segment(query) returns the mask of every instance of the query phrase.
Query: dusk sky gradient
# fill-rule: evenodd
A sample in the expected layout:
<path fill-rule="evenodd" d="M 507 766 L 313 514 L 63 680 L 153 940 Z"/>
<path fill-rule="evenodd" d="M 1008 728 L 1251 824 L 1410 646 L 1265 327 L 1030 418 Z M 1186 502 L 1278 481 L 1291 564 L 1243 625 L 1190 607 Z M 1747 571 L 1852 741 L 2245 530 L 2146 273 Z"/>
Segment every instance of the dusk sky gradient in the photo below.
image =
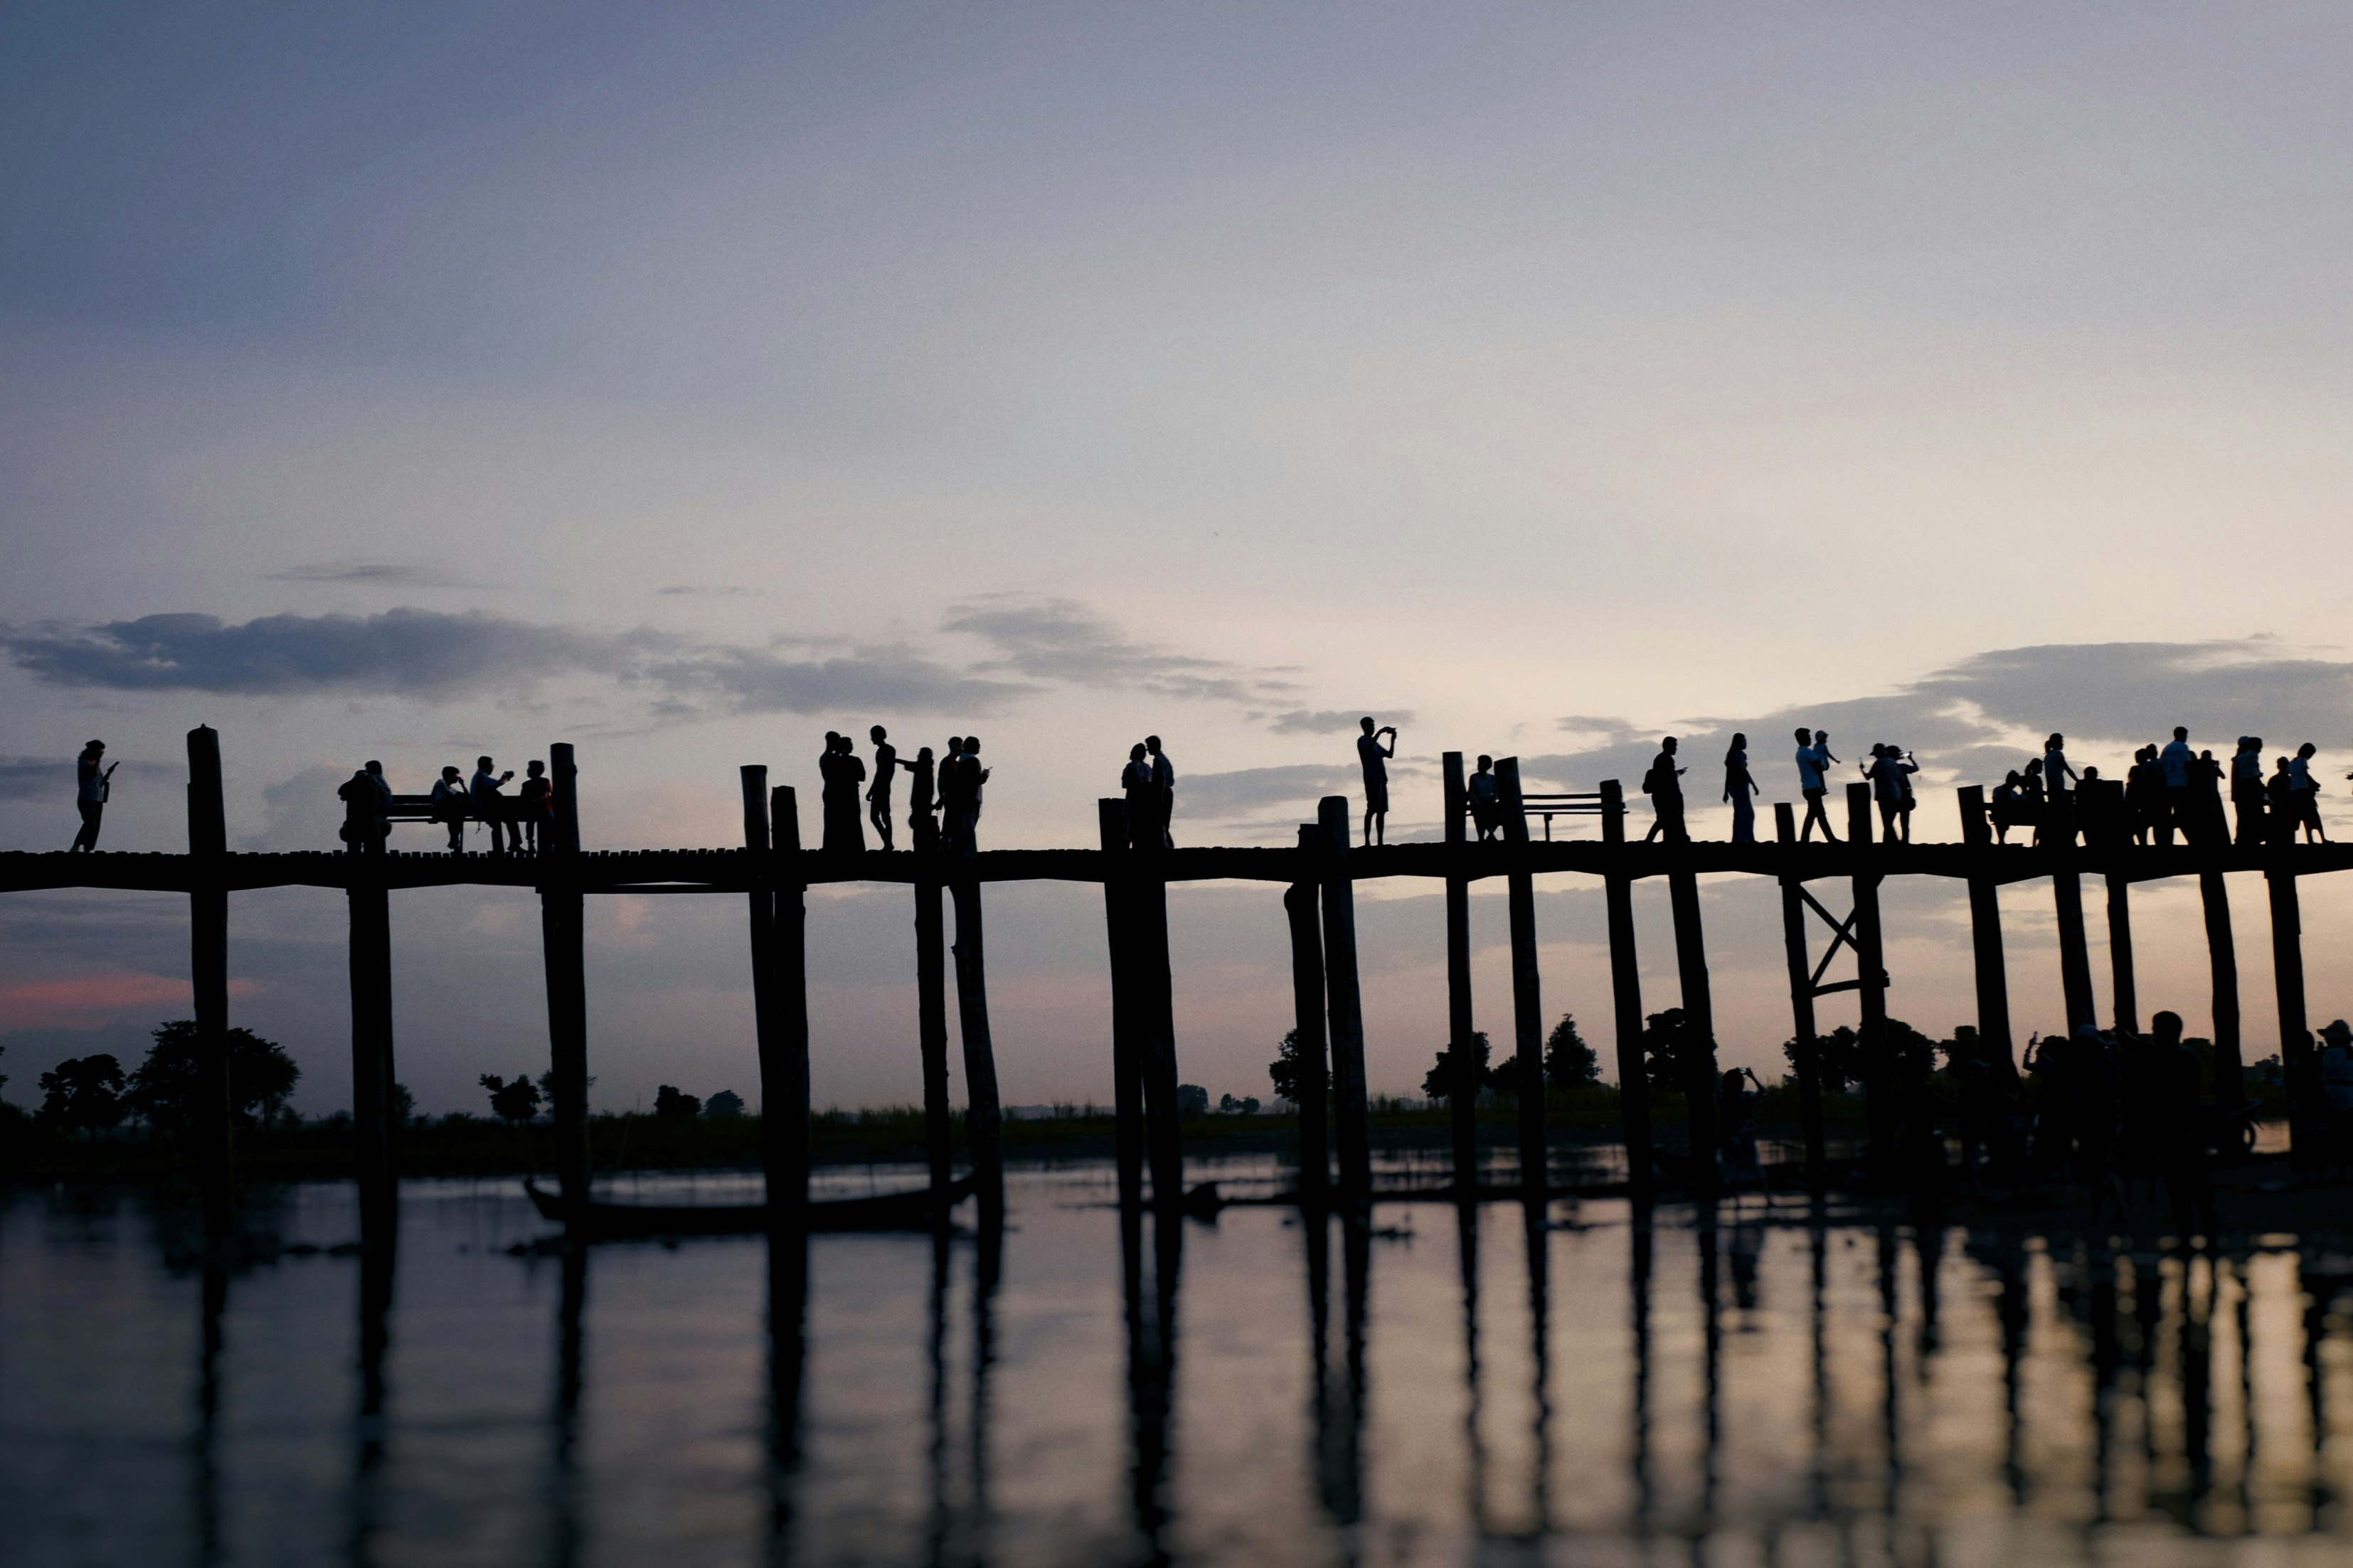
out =
<path fill-rule="evenodd" d="M 1713 804 L 1725 736 L 1746 728 L 1768 799 L 1794 797 L 1788 729 L 1818 721 L 1850 760 L 1883 739 L 1919 750 L 1925 837 L 1957 837 L 1952 786 L 1996 779 L 2053 727 L 2105 773 L 2177 721 L 2223 752 L 2239 731 L 2319 743 L 2332 824 L 2353 762 L 2353 14 L 2337 5 L 21 5 L 0 20 L 0 848 L 61 848 L 73 834 L 69 759 L 94 734 L 121 758 L 105 847 L 181 847 L 185 731 L 222 731 L 235 843 L 332 847 L 337 780 L 372 756 L 406 790 L 487 750 L 509 767 L 574 741 L 591 847 L 726 844 L 738 835 L 736 766 L 764 761 L 814 809 L 820 735 L 883 721 L 904 750 L 977 730 L 991 764 L 985 845 L 1084 844 L 1132 741 L 1161 733 L 1178 770 L 1180 842 L 1276 842 L 1352 778 L 1356 715 L 1399 724 L 1397 834 L 1435 836 L 1440 751 L 1515 752 L 1552 788 L 1636 778 L 1659 733 L 1683 735 L 1696 799 Z M 590 1045 L 599 1107 L 650 1102 L 656 1082 L 756 1095 L 741 900 L 613 900 L 591 905 Z M 0 897 L 0 1068 L 20 1104 L 57 1057 L 116 1049 L 187 1008 L 185 900 L 81 893 Z M 536 924 L 529 895 L 457 889 L 395 900 L 398 1071 L 429 1110 L 480 1107 L 474 1076 L 545 1064 Z M 1108 1098 L 1108 1005 L 1099 894 L 991 889 L 992 1005 L 1008 1100 Z M 809 922 L 818 1103 L 915 1099 L 912 915 L 903 889 L 818 892 Z M 1183 1076 L 1257 1095 L 1291 1006 L 1276 891 L 1220 886 L 1172 894 Z M 232 1016 L 290 1047 L 313 1113 L 348 1103 L 343 910 L 335 894 L 283 891 L 235 900 Z M 1444 1036 L 1442 915 L 1432 889 L 1363 889 L 1373 1085 L 1409 1093 Z M 1788 1024 L 1773 889 L 1727 879 L 1706 887 L 1725 1057 L 1775 1069 Z M 1890 891 L 1891 1010 L 1939 1035 L 1971 1016 L 1965 915 L 1948 889 Z M 1605 1040 L 1610 1016 L 1596 888 L 1544 879 L 1545 1004 Z M 2205 1023 L 2202 948 L 2189 889 L 2140 894 L 2141 1001 Z M 2019 1036 L 2061 1016 L 2045 883 L 2005 889 Z M 2315 1016 L 2353 1012 L 2353 896 L 2317 881 L 2305 898 Z M 2260 884 L 2237 894 L 2251 1055 L 2273 1048 Z M 1510 1033 L 1500 899 L 1480 898 L 1480 1026 Z M 1674 1001 L 1662 889 L 1643 889 L 1647 1003 Z"/>

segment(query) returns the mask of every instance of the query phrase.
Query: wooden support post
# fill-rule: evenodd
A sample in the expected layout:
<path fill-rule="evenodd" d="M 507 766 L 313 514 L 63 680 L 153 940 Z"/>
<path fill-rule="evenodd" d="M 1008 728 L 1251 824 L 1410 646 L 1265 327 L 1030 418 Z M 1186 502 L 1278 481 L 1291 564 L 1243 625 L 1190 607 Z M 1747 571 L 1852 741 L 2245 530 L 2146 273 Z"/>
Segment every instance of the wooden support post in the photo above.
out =
<path fill-rule="evenodd" d="M 1959 790 L 1965 843 L 1972 847 L 1972 874 L 1967 879 L 1969 897 L 1978 1033 L 1989 1058 L 2000 1060 L 2008 1078 L 2015 1083 L 2019 1076 L 2011 1034 L 1998 883 L 1986 868 L 1993 837 L 1981 786 L 1971 785 Z"/>
<path fill-rule="evenodd" d="M 198 1055 L 195 1096 L 192 1119 L 200 1187 L 208 1227 L 216 1237 L 227 1231 L 233 1211 L 233 1104 L 227 1038 L 227 905 L 225 801 L 217 732 L 202 725 L 186 734 L 190 778 L 186 792 L 191 881 L 191 968 Z"/>
<path fill-rule="evenodd" d="M 928 813 L 920 813 L 914 819 L 913 844 L 920 870 L 914 881 L 919 1050 L 923 1075 L 927 1155 L 932 1187 L 944 1192 L 952 1181 L 953 1142 L 945 992 L 946 966 L 942 884 L 937 870 L 940 849 L 937 821 Z"/>
<path fill-rule="evenodd" d="M 1527 826 L 1517 757 L 1498 759 L 1494 768 L 1502 806 L 1504 832 L 1511 855 L 1507 875 L 1515 1048 L 1519 1089 L 1518 1144 L 1524 1198 L 1543 1201 L 1548 1191 L 1545 1088 L 1543 1067 L 1544 1027 Z"/>
<path fill-rule="evenodd" d="M 575 752 L 568 742 L 550 745 L 552 820 L 543 826 L 540 861 L 543 953 L 551 1052 L 551 1107 L 557 1142 L 557 1173 L 562 1200 L 569 1216 L 582 1215 L 588 1203 L 591 1170 L 588 1140 L 585 977 L 585 911 L 576 877 L 579 844 Z"/>
<path fill-rule="evenodd" d="M 1863 1074 L 1870 1143 L 1869 1158 L 1874 1175 L 1885 1179 L 1895 1170 L 1899 1122 L 1887 1036 L 1883 937 L 1878 897 L 1881 874 L 1871 868 L 1874 843 L 1872 789 L 1868 784 L 1855 783 L 1847 786 L 1849 847 L 1858 863 L 1852 883 L 1860 1014 L 1859 1046 Z"/>
<path fill-rule="evenodd" d="M 2118 1030 L 2138 1035 L 2139 1029 L 2129 904 L 2130 880 L 2123 874 L 2112 871 L 2106 874 L 2107 916 L 2111 963 L 2113 1026 Z"/>
<path fill-rule="evenodd" d="M 1137 1026 L 1146 1128 L 1146 1145 L 1155 1204 L 1173 1209 L 1183 1198 L 1182 1119 L 1173 1015 L 1173 980 L 1170 958 L 1165 868 L 1156 847 L 1133 854 L 1129 870 L 1132 919 L 1130 949 L 1134 994 L 1133 1015 Z"/>
<path fill-rule="evenodd" d="M 1321 798 L 1318 821 L 1325 844 L 1322 889 L 1329 1045 L 1333 1058 L 1334 1120 L 1342 1194 L 1353 1206 L 1366 1203 L 1370 1189 L 1369 1117 L 1365 1063 L 1365 1040 L 1351 878 L 1348 862 L 1351 830 L 1348 799 L 1343 795 Z"/>
<path fill-rule="evenodd" d="M 352 1063 L 357 1180 L 364 1249 L 373 1250 L 390 1246 L 396 1219 L 396 1135 L 399 1114 L 395 1082 L 388 892 L 381 879 L 382 857 L 355 854 L 350 857 L 352 884 L 347 892 L 349 917 L 349 974 L 352 1011 Z"/>
<path fill-rule="evenodd" d="M 1300 1161 L 1300 1197 L 1320 1230 L 1330 1183 L 1329 1089 L 1324 1005 L 1325 969 L 1318 914 L 1318 886 L 1304 879 L 1285 889 L 1284 903 L 1290 930 L 1293 986 Z M 1300 826 L 1299 845 L 1303 864 L 1319 865 L 1323 850 L 1321 826 Z"/>
<path fill-rule="evenodd" d="M 1106 868 L 1103 885 L 1112 990 L 1112 1035 L 1118 1185 L 1121 1204 L 1131 1206 L 1142 1203 L 1145 1140 L 1145 1060 L 1148 1053 L 1139 1037 L 1131 894 L 1127 868 L 1130 837 L 1124 800 L 1108 797 L 1098 801 L 1099 840 Z"/>
<path fill-rule="evenodd" d="M 1796 1060 L 1809 1184 L 1819 1194 L 1826 1178 L 1826 1154 L 1813 983 L 1808 957 L 1801 877 L 1786 873 L 1780 879 L 1782 914 L 1797 1057 Z M 1797 842 L 1797 822 L 1791 803 L 1777 802 L 1774 808 L 1777 843 L 1793 848 Z"/>
<path fill-rule="evenodd" d="M 1688 1133 L 1694 1190 L 1698 1194 L 1714 1194 L 1717 1184 L 1716 1055 L 1713 1028 L 1712 993 L 1695 876 L 1688 863 L 1688 851 L 1678 845 L 1671 849 L 1670 893 L 1685 1035 L 1682 1043 L 1683 1087 L 1688 1104 Z"/>
<path fill-rule="evenodd" d="M 2271 913 L 2274 980 L 2282 1057 L 2287 1080 L 2292 1164 L 2301 1173 L 2317 1173 L 2326 1163 L 2327 1108 L 2308 1024 L 2301 939 L 2300 900 L 2295 871 L 2273 868 L 2265 872 Z"/>
<path fill-rule="evenodd" d="M 2221 871 L 2206 871 L 2200 878 L 2206 935 L 2209 946 L 2211 986 L 2211 1028 L 2214 1049 L 2213 1075 L 2217 1106 L 2227 1112 L 2245 1102 L 2239 990 L 2234 936 L 2225 880 Z"/>
<path fill-rule="evenodd" d="M 969 1143 L 979 1203 L 979 1216 L 985 1226 L 1001 1223 L 1004 1211 L 1002 1122 L 986 990 L 985 948 L 979 886 L 965 860 L 952 876 L 951 895 L 956 919 L 954 959 L 967 1088 Z"/>
<path fill-rule="evenodd" d="M 1465 1198 L 1475 1194 L 1478 1184 L 1478 1133 L 1476 1121 L 1480 1074 L 1473 1018 L 1469 921 L 1469 880 L 1459 866 L 1466 837 L 1467 793 L 1461 752 L 1442 753 L 1445 840 L 1451 854 L 1445 886 L 1446 941 L 1450 1046 L 1457 1069 L 1450 1096 L 1455 1186 Z"/>
<path fill-rule="evenodd" d="M 1631 878 L 1620 870 L 1604 872 L 1608 942 L 1609 946 L 1617 1063 L 1620 1095 L 1621 1123 L 1630 1187 L 1639 1194 L 1648 1194 L 1653 1176 L 1652 1143 L 1642 1037 L 1643 1026 L 1637 939 L 1630 898 Z M 1620 780 L 1601 781 L 1603 843 L 1622 850 L 1625 841 L 1625 805 Z M 1623 854 L 1611 854 L 1609 865 L 1622 865 Z"/>
<path fill-rule="evenodd" d="M 2053 892 L 2064 1004 L 2071 1033 L 2086 1026 L 2096 1026 L 2096 1012 L 2092 985 L 2081 887 L 2069 813 L 2072 803 L 2052 802 L 2053 820 L 2061 825 L 2055 835 L 2046 835 L 2045 843 L 2052 858 Z"/>
<path fill-rule="evenodd" d="M 804 853 L 795 788 L 776 785 L 770 791 L 773 885 L 776 1016 L 777 1026 L 772 1041 L 764 1038 L 761 1058 L 764 1164 L 772 1226 L 798 1232 L 804 1223 L 811 1158 L 810 1032 L 807 1007 Z"/>

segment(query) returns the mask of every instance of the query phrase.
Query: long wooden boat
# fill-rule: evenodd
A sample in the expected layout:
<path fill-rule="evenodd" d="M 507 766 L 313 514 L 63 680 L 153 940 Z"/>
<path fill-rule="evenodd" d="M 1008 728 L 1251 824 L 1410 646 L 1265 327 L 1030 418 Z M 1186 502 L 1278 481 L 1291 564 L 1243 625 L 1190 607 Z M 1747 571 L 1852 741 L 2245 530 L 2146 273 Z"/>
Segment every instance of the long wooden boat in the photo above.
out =
<path fill-rule="evenodd" d="M 765 1205 L 638 1205 L 592 1201 L 575 1229 L 595 1237 L 754 1234 L 768 1228 L 768 1210 Z M 810 1202 L 806 1208 L 807 1228 L 812 1231 L 853 1231 L 922 1228 L 932 1223 L 936 1208 L 933 1189 L 927 1187 L 878 1195 Z M 526 1178 L 525 1190 L 543 1218 L 563 1224 L 566 1214 L 562 1198 Z M 952 1208 L 974 1193 L 976 1178 L 968 1174 L 953 1182 L 946 1191 L 944 1207 Z"/>

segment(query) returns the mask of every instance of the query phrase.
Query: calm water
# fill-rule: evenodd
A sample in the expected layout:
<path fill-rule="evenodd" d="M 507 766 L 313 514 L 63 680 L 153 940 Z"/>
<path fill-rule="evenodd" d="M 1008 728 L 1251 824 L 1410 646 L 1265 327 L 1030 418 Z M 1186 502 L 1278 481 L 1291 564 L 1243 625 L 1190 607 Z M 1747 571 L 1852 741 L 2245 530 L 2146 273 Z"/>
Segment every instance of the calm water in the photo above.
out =
<path fill-rule="evenodd" d="M 2353 1472 L 2353 1327 L 2337 1301 L 2353 1262 L 2286 1236 L 2211 1261 L 2029 1236 L 1914 1235 L 1750 1202 L 1704 1229 L 1679 1210 L 1640 1226 L 1619 1202 L 1562 1203 L 1533 1235 L 1515 1206 L 1384 1205 L 1368 1236 L 1247 1206 L 1124 1242 L 1104 1169 L 1018 1174 L 1001 1252 L 968 1237 L 822 1237 L 810 1244 L 804 1352 L 785 1354 L 786 1425 L 775 1420 L 765 1242 L 749 1238 L 601 1246 L 582 1263 L 507 1251 L 544 1230 L 511 1183 L 409 1184 L 388 1307 L 364 1311 L 384 1282 L 352 1256 L 293 1250 L 210 1276 L 190 1259 L 182 1220 L 143 1191 L 16 1193 L 0 1201 L 0 1559 L 18 1568 L 61 1563 L 1651 1563 L 1707 1565 L 2345 1562 Z M 247 1223 L 290 1247 L 332 1248 L 355 1234 L 348 1187 L 286 1187 Z M 740 1183 L 702 1181 L 704 1199 L 745 1196 Z"/>

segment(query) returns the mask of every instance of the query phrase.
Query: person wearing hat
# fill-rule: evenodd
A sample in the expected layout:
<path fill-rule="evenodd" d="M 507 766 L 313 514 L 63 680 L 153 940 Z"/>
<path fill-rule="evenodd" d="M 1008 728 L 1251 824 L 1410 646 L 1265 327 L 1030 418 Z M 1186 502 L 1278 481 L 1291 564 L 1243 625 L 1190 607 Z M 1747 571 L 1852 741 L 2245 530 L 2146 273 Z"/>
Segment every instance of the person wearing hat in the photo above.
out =
<path fill-rule="evenodd" d="M 102 741 L 92 739 L 77 759 L 78 784 L 77 804 L 82 824 L 70 847 L 70 852 L 94 852 L 100 833 L 103 808 L 111 794 L 111 776 L 120 763 L 100 767 L 106 749 Z"/>
<path fill-rule="evenodd" d="M 2353 1027 L 2341 1018 L 2331 1022 L 2319 1032 L 2324 1046 L 2319 1055 L 2320 1074 L 2327 1108 L 2327 1138 L 2330 1163 L 2343 1163 L 2353 1158 Z"/>

